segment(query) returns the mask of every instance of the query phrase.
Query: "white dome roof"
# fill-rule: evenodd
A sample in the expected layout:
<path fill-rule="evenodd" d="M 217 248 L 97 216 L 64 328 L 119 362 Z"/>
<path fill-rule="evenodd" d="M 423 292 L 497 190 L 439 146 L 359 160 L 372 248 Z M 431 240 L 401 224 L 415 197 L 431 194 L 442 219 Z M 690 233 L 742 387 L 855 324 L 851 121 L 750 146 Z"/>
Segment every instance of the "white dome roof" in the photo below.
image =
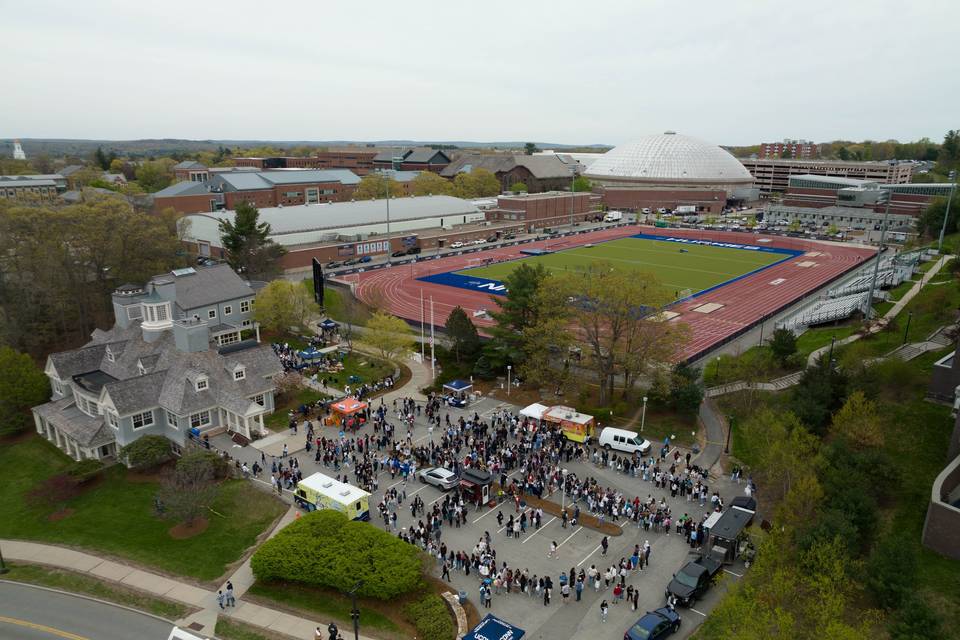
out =
<path fill-rule="evenodd" d="M 592 163 L 586 171 L 588 177 L 618 179 L 634 179 L 650 181 L 705 183 L 725 183 L 752 182 L 753 178 L 744 166 L 732 155 L 718 146 L 695 138 L 668 132 L 664 134 L 647 136 L 635 142 L 617 146 Z"/>

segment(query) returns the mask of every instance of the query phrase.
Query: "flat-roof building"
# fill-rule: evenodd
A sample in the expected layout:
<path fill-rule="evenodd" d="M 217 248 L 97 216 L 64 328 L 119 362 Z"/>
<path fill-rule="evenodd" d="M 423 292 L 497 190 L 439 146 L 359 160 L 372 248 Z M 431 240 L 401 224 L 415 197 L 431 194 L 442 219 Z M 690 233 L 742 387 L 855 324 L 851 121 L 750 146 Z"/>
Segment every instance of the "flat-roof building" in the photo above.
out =
<path fill-rule="evenodd" d="M 837 205 L 841 206 L 870 208 L 880 213 L 886 209 L 887 194 L 890 195 L 890 212 L 917 217 L 935 197 L 947 197 L 953 187 L 950 183 L 923 183 L 885 184 L 872 181 L 849 178 L 806 174 L 791 177 L 781 203 L 786 206 L 819 208 Z"/>
<path fill-rule="evenodd" d="M 768 159 L 739 159 L 753 177 L 757 187 L 763 195 L 786 192 L 791 176 L 809 174 L 871 181 L 890 184 L 910 183 L 914 166 L 912 162 L 885 161 L 869 162 L 856 162 L 816 160 Z"/>

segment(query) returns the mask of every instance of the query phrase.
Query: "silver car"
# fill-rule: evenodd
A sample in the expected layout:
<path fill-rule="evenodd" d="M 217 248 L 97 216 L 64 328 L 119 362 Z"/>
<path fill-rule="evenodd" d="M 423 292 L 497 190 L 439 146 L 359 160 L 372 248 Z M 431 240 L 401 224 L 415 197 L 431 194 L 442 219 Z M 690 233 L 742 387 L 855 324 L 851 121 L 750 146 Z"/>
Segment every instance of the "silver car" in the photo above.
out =
<path fill-rule="evenodd" d="M 457 486 L 459 480 L 456 474 L 446 468 L 430 468 L 419 471 L 420 480 L 425 483 L 432 485 L 442 490 L 448 490 Z"/>

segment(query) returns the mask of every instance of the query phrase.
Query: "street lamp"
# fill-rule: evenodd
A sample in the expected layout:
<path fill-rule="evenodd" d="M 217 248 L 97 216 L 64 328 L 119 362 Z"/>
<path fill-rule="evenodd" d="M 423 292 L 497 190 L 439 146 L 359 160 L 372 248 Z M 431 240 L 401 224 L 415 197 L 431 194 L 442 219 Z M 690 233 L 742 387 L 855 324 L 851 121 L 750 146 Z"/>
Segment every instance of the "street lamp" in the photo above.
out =
<path fill-rule="evenodd" d="M 719 382 L 719 377 L 720 365 L 721 357 L 717 355 L 716 360 L 716 377 L 718 384 Z"/>
<path fill-rule="evenodd" d="M 9 572 L 9 568 L 6 566 L 2 555 L 2 551 L 0 551 L 0 576 Z"/>
<path fill-rule="evenodd" d="M 569 473 L 567 469 L 562 469 L 561 472 L 562 477 L 561 492 L 561 515 L 565 509 L 565 484 L 566 478 Z"/>
<path fill-rule="evenodd" d="M 349 593 L 351 597 L 352 604 L 351 617 L 353 621 L 355 640 L 359 640 L 359 621 L 360 613 L 357 607 L 356 598 L 356 591 L 363 585 L 363 581 L 358 581 Z"/>
<path fill-rule="evenodd" d="M 726 437 L 725 449 L 724 452 L 729 455 L 730 449 L 730 439 L 733 426 L 734 422 L 734 418 L 732 415 L 728 415 L 727 418 L 728 423 L 728 427 Z"/>
<path fill-rule="evenodd" d="M 648 397 L 644 396 L 643 399 L 642 418 L 641 423 L 641 427 L 640 431 L 643 432 L 645 423 L 645 416 Z"/>
<path fill-rule="evenodd" d="M 952 198 L 956 187 L 956 170 L 951 170 L 948 175 L 951 185 L 951 189 L 948 197 L 948 201 L 941 230 L 940 232 L 938 244 L 938 253 L 942 253 L 942 247 L 948 218 L 952 202 Z"/>
<path fill-rule="evenodd" d="M 511 373 L 512 365 L 507 364 L 507 369 L 508 373 L 507 380 L 507 393 L 508 397 L 510 395 L 511 379 Z"/>
<path fill-rule="evenodd" d="M 575 164 L 571 166 L 571 195 L 570 218 L 570 226 L 572 231 L 574 214 L 575 188 L 575 184 L 577 169 Z"/>

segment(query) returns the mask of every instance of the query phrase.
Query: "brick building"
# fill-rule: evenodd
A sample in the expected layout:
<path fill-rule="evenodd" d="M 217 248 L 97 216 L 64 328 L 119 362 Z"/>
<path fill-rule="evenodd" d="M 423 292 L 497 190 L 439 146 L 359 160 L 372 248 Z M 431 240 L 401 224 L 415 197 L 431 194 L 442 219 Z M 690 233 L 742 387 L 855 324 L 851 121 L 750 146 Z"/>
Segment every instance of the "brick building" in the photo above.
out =
<path fill-rule="evenodd" d="M 252 167 L 258 169 L 348 169 L 361 176 L 370 172 L 374 169 L 373 159 L 379 153 L 379 149 L 366 147 L 354 148 L 332 148 L 325 151 L 319 151 L 308 157 L 244 157 L 234 158 L 236 167 Z"/>
<path fill-rule="evenodd" d="M 210 178 L 210 173 L 208 168 L 201 163 L 194 161 L 183 161 L 173 167 L 174 176 L 176 181 L 204 182 Z"/>
<path fill-rule="evenodd" d="M 528 193 L 498 196 L 496 208 L 487 211 L 487 219 L 491 221 L 506 222 L 522 222 L 528 231 L 533 232 L 537 229 L 591 220 L 599 216 L 600 196 L 586 192 L 575 193 L 565 192 L 546 192 L 534 194 Z"/>
<path fill-rule="evenodd" d="M 820 152 L 820 146 L 810 141 L 800 140 L 784 140 L 783 142 L 763 143 L 760 146 L 759 158 L 764 159 L 778 159 L 786 157 L 798 159 L 807 159 L 816 158 Z"/>
<path fill-rule="evenodd" d="M 154 194 L 154 211 L 158 212 L 170 206 L 181 213 L 195 213 L 217 211 L 225 209 L 232 210 L 241 202 L 247 202 L 259 208 L 349 201 L 361 178 L 347 170 L 279 170 L 275 171 L 240 171 L 216 173 L 206 182 L 180 182 Z"/>
<path fill-rule="evenodd" d="M 555 155 L 489 154 L 490 155 L 471 154 L 462 156 L 443 170 L 440 175 L 449 179 L 454 179 L 458 173 L 468 173 L 476 169 L 485 169 L 494 174 L 500 183 L 502 192 L 509 191 L 513 185 L 519 182 L 525 184 L 529 193 L 537 193 L 569 189 L 576 174 L 576 165 L 567 165 Z"/>
<path fill-rule="evenodd" d="M 377 169 L 387 170 L 391 169 L 403 171 L 429 171 L 440 174 L 451 162 L 450 157 L 443 151 L 430 148 L 408 148 L 404 149 L 382 149 L 373 159 L 373 166 Z"/>
<path fill-rule="evenodd" d="M 857 162 L 779 159 L 739 159 L 753 177 L 761 194 L 782 193 L 786 191 L 791 177 L 806 174 L 863 180 L 888 184 L 902 184 L 910 182 L 914 166 L 912 162 L 883 161 L 875 162 Z"/>
<path fill-rule="evenodd" d="M 798 175 L 790 178 L 782 200 L 783 206 L 794 207 L 821 208 L 835 206 L 867 208 L 881 214 L 886 208 L 886 195 L 890 195 L 890 213 L 918 217 L 935 197 L 947 197 L 953 187 L 950 183 L 924 183 L 886 184 L 863 180 L 813 175 Z"/>

